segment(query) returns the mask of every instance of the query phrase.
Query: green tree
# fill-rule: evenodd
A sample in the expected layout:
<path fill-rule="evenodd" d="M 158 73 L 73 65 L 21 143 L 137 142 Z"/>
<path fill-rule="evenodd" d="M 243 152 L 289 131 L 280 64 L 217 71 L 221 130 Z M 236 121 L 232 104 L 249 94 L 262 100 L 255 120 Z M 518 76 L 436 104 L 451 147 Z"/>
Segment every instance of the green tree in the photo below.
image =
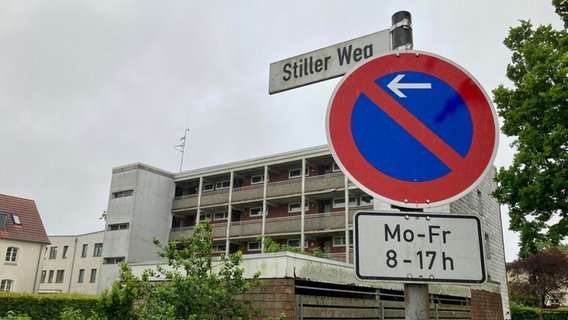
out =
<path fill-rule="evenodd" d="M 251 287 L 258 284 L 260 274 L 256 273 L 251 279 L 244 279 L 244 269 L 239 266 L 243 258 L 240 252 L 215 259 L 211 232 L 213 228 L 208 221 L 195 227 L 193 235 L 165 245 L 154 238 L 154 242 L 159 249 L 158 255 L 167 259 L 167 266 L 158 266 L 144 271 L 140 279 L 132 276 L 132 272 L 126 264 L 121 265 L 121 279 L 114 284 L 111 292 L 103 295 L 103 301 L 108 319 L 158 319 L 163 320 L 186 319 L 250 319 L 254 313 L 249 301 L 244 300 L 241 295 L 249 291 Z"/>
<path fill-rule="evenodd" d="M 554 30 L 551 25 L 541 26 L 534 28 L 530 21 L 522 21 L 518 27 L 510 28 L 508 37 L 503 42 L 512 52 L 512 62 L 508 65 L 506 74 L 512 83 L 512 89 L 501 85 L 493 91 L 494 99 L 499 115 L 505 120 L 501 129 L 505 135 L 516 138 L 511 145 L 517 149 L 512 164 L 509 168 L 501 168 L 496 177 L 498 185 L 493 195 L 509 208 L 511 230 L 520 232 L 520 256 L 524 258 L 528 254 L 537 252 L 537 242 L 547 240 L 557 244 L 568 235 L 568 127 L 568 36 L 566 28 L 568 24 L 568 0 L 553 0 L 556 11 L 564 21 L 564 30 Z"/>

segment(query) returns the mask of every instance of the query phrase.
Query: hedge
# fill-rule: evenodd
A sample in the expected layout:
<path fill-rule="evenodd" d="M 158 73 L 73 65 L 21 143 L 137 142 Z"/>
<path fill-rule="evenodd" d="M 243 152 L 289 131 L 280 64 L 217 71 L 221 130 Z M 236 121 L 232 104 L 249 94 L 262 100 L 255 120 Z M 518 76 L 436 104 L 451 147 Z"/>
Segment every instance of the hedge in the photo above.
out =
<path fill-rule="evenodd" d="M 540 312 L 538 308 L 522 306 L 516 305 L 512 303 L 511 306 L 511 310 L 512 320 L 540 320 L 539 313 Z M 568 320 L 568 310 L 542 310 L 542 320 Z"/>
<path fill-rule="evenodd" d="M 59 319 L 62 311 L 66 308 L 70 308 L 80 310 L 83 316 L 88 317 L 94 312 L 99 314 L 98 296 L 89 296 L 73 294 L 28 294 L 0 293 L 0 317 L 5 316 L 9 310 L 18 315 L 27 315 L 34 320 L 48 320 Z"/>

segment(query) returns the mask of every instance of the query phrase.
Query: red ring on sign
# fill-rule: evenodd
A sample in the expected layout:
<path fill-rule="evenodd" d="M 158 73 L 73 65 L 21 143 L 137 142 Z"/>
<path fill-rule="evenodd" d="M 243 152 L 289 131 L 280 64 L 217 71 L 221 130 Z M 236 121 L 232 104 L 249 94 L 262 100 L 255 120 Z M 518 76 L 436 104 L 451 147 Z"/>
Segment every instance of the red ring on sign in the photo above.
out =
<path fill-rule="evenodd" d="M 384 55 L 368 61 L 353 70 L 340 81 L 331 97 L 328 107 L 326 126 L 328 144 L 337 163 L 346 175 L 363 190 L 392 204 L 409 207 L 425 207 L 445 204 L 455 200 L 469 192 L 480 182 L 491 167 L 496 154 L 498 143 L 498 133 L 497 116 L 486 93 L 472 76 L 460 67 L 449 61 L 428 53 L 413 51 Z M 457 168 L 453 168 L 448 174 L 433 180 L 422 182 L 403 181 L 384 174 L 371 165 L 359 151 L 352 136 L 351 115 L 357 99 L 364 88 L 368 88 L 370 83 L 385 75 L 398 72 L 402 73 L 411 71 L 420 72 L 431 75 L 445 82 L 460 94 L 470 113 L 473 129 L 471 146 L 465 158 L 461 159 Z M 383 103 L 398 103 L 385 92 L 380 92 L 380 96 L 385 99 Z M 375 86 L 378 91 L 383 89 Z"/>

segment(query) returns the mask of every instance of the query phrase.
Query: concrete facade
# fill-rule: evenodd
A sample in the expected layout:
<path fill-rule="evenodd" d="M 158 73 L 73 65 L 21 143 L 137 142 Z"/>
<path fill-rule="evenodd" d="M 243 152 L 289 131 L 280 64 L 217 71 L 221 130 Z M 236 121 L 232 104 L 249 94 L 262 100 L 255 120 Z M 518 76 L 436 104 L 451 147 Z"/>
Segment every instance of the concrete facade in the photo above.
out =
<path fill-rule="evenodd" d="M 43 267 L 39 283 L 39 293 L 75 293 L 91 295 L 97 294 L 99 275 L 102 262 L 103 236 L 105 236 L 103 231 L 96 232 L 80 235 L 58 236 L 50 236 L 51 245 L 47 247 L 43 256 Z"/>

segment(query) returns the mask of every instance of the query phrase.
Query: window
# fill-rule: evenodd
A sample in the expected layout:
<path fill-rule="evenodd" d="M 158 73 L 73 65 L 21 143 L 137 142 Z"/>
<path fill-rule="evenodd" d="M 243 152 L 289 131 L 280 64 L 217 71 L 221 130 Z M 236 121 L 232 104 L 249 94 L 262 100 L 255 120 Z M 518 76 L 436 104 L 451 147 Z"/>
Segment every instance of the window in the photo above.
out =
<path fill-rule="evenodd" d="M 49 272 L 48 283 L 52 283 L 53 281 L 54 274 L 54 270 L 50 270 Z"/>
<path fill-rule="evenodd" d="M 45 283 L 47 272 L 46 270 L 42 270 L 41 275 L 40 283 Z"/>
<path fill-rule="evenodd" d="M 129 228 L 129 223 L 120 223 L 118 224 L 114 224 L 108 225 L 108 229 L 109 231 L 124 230 Z"/>
<path fill-rule="evenodd" d="M 264 182 L 264 175 L 262 174 L 260 175 L 255 175 L 251 176 L 251 184 L 258 184 Z"/>
<path fill-rule="evenodd" d="M 290 213 L 295 212 L 301 212 L 301 203 L 297 202 L 299 203 L 290 203 L 289 206 L 288 210 Z M 309 209 L 309 203 L 307 200 L 305 203 L 305 211 L 308 211 Z"/>
<path fill-rule="evenodd" d="M 248 251 L 259 251 L 261 250 L 261 246 L 260 242 L 248 242 L 247 248 L 248 246 Z"/>
<path fill-rule="evenodd" d="M 124 261 L 125 258 L 123 257 L 108 257 L 103 259 L 103 264 L 117 264 L 123 261 Z"/>
<path fill-rule="evenodd" d="M 78 277 L 78 281 L 76 282 L 80 283 L 83 283 L 84 279 L 85 269 L 80 269 L 79 272 Z"/>
<path fill-rule="evenodd" d="M 19 215 L 15 214 L 12 214 L 13 223 L 17 225 L 21 225 L 21 221 Z"/>
<path fill-rule="evenodd" d="M 67 245 L 63 247 L 62 258 L 67 258 L 68 245 L 67 247 Z"/>
<path fill-rule="evenodd" d="M 207 213 L 201 213 L 199 217 L 199 221 L 202 222 L 208 220 L 212 220 L 212 215 Z"/>
<path fill-rule="evenodd" d="M 5 279 L 0 282 L 0 291 L 3 292 L 11 292 L 12 287 L 13 283 L 13 280 L 9 280 Z"/>
<path fill-rule="evenodd" d="M 294 169 L 290 169 L 289 172 L 289 177 L 290 179 L 295 178 L 300 178 L 301 176 L 301 168 L 296 168 Z M 308 168 L 306 166 L 305 175 L 306 176 L 310 175 L 309 174 Z"/>
<path fill-rule="evenodd" d="M 213 183 L 204 183 L 202 189 L 202 191 L 210 191 L 214 190 L 214 186 Z"/>
<path fill-rule="evenodd" d="M 262 216 L 262 208 L 260 207 L 253 207 L 255 208 L 250 208 L 249 212 L 249 216 L 253 217 L 258 216 Z"/>
<path fill-rule="evenodd" d="M 298 239 L 293 239 L 291 240 L 287 240 L 287 246 L 290 247 L 299 248 L 300 246 L 300 240 Z"/>
<path fill-rule="evenodd" d="M 95 283 L 96 281 L 97 269 L 91 269 L 90 278 L 89 282 L 91 283 Z"/>
<path fill-rule="evenodd" d="M 4 230 L 5 228 L 5 226 L 7 215 L 3 213 L 0 213 L 0 230 Z"/>
<path fill-rule="evenodd" d="M 490 240 L 490 235 L 487 233 L 485 233 L 484 236 L 485 243 L 486 259 L 491 260 L 492 256 Z"/>
<path fill-rule="evenodd" d="M 336 237 L 333 237 L 333 246 L 336 247 L 344 247 L 346 244 L 346 240 L 345 236 L 340 236 Z M 350 247 L 354 246 L 353 245 L 353 241 L 352 236 L 351 234 L 349 239 L 350 243 Z"/>
<path fill-rule="evenodd" d="M 228 218 L 228 212 L 217 212 L 219 213 L 215 213 L 214 218 L 214 220 L 227 220 Z"/>
<path fill-rule="evenodd" d="M 128 197 L 133 195 L 133 190 L 124 190 L 126 191 L 121 191 L 112 193 L 112 198 L 115 199 L 119 198 Z"/>
<path fill-rule="evenodd" d="M 333 201 L 333 208 L 344 208 L 345 206 L 345 198 L 334 198 Z M 356 200 L 354 197 L 350 197 L 349 200 L 349 206 L 356 206 L 357 204 Z"/>
<path fill-rule="evenodd" d="M 341 171 L 341 169 L 338 164 L 334 162 L 332 165 L 332 172 L 337 172 Z"/>
<path fill-rule="evenodd" d="M 360 198 L 360 204 L 361 206 L 365 206 L 372 205 L 374 202 L 374 198 L 372 196 L 366 195 L 362 195 Z"/>
<path fill-rule="evenodd" d="M 58 283 L 63 283 L 64 279 L 64 270 L 57 270 L 56 278 L 55 282 Z"/>
<path fill-rule="evenodd" d="M 219 244 L 217 245 L 213 245 L 214 252 L 218 253 L 223 252 L 227 251 L 226 250 L 226 245 L 224 244 Z"/>
<path fill-rule="evenodd" d="M 230 186 L 230 181 L 228 180 L 222 180 L 224 181 L 220 181 L 216 182 L 216 188 L 217 190 L 229 188 Z"/>
<path fill-rule="evenodd" d="M 82 248 L 82 252 L 81 257 L 87 257 L 88 248 L 88 244 L 83 244 Z"/>
<path fill-rule="evenodd" d="M 5 261 L 9 263 L 15 263 L 17 262 L 18 248 L 14 247 L 8 247 L 7 250 L 6 254 Z"/>
<path fill-rule="evenodd" d="M 57 255 L 57 246 L 54 246 L 50 248 L 49 259 L 56 259 Z"/>
<path fill-rule="evenodd" d="M 95 243 L 94 245 L 94 249 L 93 256 L 96 257 L 100 257 L 102 255 L 102 251 L 103 245 L 102 243 Z"/>

